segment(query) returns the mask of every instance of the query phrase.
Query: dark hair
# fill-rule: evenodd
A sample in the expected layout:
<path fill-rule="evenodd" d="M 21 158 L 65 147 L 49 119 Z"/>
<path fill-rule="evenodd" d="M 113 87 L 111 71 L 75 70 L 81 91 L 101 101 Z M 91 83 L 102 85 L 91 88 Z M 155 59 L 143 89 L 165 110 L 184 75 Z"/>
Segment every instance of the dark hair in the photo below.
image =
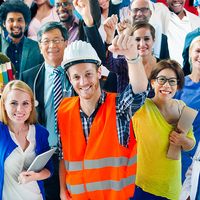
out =
<path fill-rule="evenodd" d="M 169 59 L 165 59 L 167 60 L 162 60 L 157 63 L 156 64 L 150 75 L 149 80 L 151 80 L 156 79 L 156 78 L 160 71 L 164 70 L 165 69 L 170 69 L 174 71 L 177 77 L 178 81 L 178 89 L 182 89 L 184 85 L 184 73 L 182 69 L 180 64 L 177 61 Z"/>
<path fill-rule="evenodd" d="M 31 19 L 32 19 L 36 16 L 38 8 L 39 8 L 37 4 L 34 2 L 33 2 L 30 8 L 31 14 Z M 50 7 L 53 8 L 53 7 L 49 2 Z"/>
<path fill-rule="evenodd" d="M 132 34 L 137 30 L 141 28 L 146 28 L 150 30 L 151 35 L 154 41 L 155 39 L 155 29 L 152 25 L 145 21 L 137 21 L 139 22 L 135 22 L 132 27 L 132 32 L 133 30 Z"/>
<path fill-rule="evenodd" d="M 13 12 L 21 13 L 23 15 L 26 25 L 27 26 L 28 26 L 31 20 L 31 13 L 29 8 L 23 1 L 15 0 L 7 0 L 7 1 L 1 4 L 0 9 L 0 24 L 2 27 L 5 21 L 6 21 L 7 15 L 8 13 Z"/>
<path fill-rule="evenodd" d="M 47 32 L 55 29 L 59 29 L 65 41 L 68 39 L 68 33 L 66 28 L 59 22 L 48 22 L 44 24 L 40 29 L 37 34 L 37 40 L 40 42 L 42 38 L 42 35 Z"/>

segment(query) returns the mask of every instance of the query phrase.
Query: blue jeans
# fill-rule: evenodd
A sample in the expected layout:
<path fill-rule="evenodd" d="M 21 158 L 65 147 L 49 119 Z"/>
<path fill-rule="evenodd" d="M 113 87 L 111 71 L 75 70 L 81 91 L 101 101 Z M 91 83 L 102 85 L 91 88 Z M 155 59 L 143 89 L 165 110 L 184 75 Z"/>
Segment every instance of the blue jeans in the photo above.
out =
<path fill-rule="evenodd" d="M 134 196 L 129 200 L 168 200 L 168 199 L 163 197 L 157 196 L 154 195 L 147 192 L 143 191 L 140 187 L 136 186 Z"/>

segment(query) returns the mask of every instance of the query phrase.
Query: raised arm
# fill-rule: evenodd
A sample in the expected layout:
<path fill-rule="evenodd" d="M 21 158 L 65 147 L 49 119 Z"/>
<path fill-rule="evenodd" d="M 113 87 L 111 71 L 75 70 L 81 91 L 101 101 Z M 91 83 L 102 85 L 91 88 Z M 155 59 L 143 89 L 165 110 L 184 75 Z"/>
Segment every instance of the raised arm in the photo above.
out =
<path fill-rule="evenodd" d="M 90 7 L 89 0 L 73 0 L 73 3 L 74 7 L 82 17 L 86 25 L 86 26 L 90 27 L 94 25 L 94 21 L 92 16 L 91 13 Z"/>
<path fill-rule="evenodd" d="M 130 83 L 132 87 L 134 94 L 143 92 L 147 90 L 148 80 L 146 74 L 144 70 L 144 67 L 140 59 L 139 58 L 137 49 L 137 45 L 135 41 L 134 36 L 131 36 L 127 34 L 122 34 L 120 35 L 115 37 L 113 41 L 112 40 L 112 44 L 109 48 L 110 51 L 119 55 L 124 55 L 127 61 L 128 65 L 129 77 Z"/>
<path fill-rule="evenodd" d="M 105 64 L 106 60 L 106 56 L 105 47 L 101 37 L 98 31 L 98 29 L 92 16 L 90 6 L 90 1 L 88 0 L 74 0 L 73 3 L 73 4 L 75 8 L 79 13 L 82 17 L 85 24 L 84 26 L 83 26 L 87 41 L 87 42 L 91 43 L 91 44 L 96 51 L 103 64 Z"/>
<path fill-rule="evenodd" d="M 117 25 L 118 19 L 117 15 L 115 15 L 113 14 L 112 16 L 107 18 L 104 22 L 104 24 L 103 24 L 106 35 L 106 42 L 107 44 L 111 44 L 113 39 L 114 39 L 116 27 Z"/>

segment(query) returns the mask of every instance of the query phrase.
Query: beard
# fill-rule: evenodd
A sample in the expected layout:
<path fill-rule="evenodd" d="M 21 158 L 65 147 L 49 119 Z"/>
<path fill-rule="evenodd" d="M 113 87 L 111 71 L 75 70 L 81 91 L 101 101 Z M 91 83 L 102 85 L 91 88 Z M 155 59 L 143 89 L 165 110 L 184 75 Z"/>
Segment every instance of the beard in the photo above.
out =
<path fill-rule="evenodd" d="M 60 17 L 60 21 L 63 23 L 71 23 L 74 18 L 73 14 L 71 13 L 70 13 L 67 18 L 66 18 L 61 19 Z"/>
<path fill-rule="evenodd" d="M 22 30 L 17 34 L 16 34 L 11 31 L 10 36 L 17 39 L 22 37 L 24 33 L 23 34 Z"/>

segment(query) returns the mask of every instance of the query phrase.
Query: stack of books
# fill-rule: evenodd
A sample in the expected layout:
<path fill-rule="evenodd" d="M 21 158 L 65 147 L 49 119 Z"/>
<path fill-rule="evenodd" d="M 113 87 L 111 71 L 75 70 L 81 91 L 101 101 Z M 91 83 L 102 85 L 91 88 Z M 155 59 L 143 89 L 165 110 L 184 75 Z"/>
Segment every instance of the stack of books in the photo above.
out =
<path fill-rule="evenodd" d="M 4 86 L 5 85 L 10 81 L 14 79 L 13 73 L 12 69 L 11 62 L 5 62 L 7 63 L 0 64 L 0 89 L 2 92 L 2 89 Z"/>

